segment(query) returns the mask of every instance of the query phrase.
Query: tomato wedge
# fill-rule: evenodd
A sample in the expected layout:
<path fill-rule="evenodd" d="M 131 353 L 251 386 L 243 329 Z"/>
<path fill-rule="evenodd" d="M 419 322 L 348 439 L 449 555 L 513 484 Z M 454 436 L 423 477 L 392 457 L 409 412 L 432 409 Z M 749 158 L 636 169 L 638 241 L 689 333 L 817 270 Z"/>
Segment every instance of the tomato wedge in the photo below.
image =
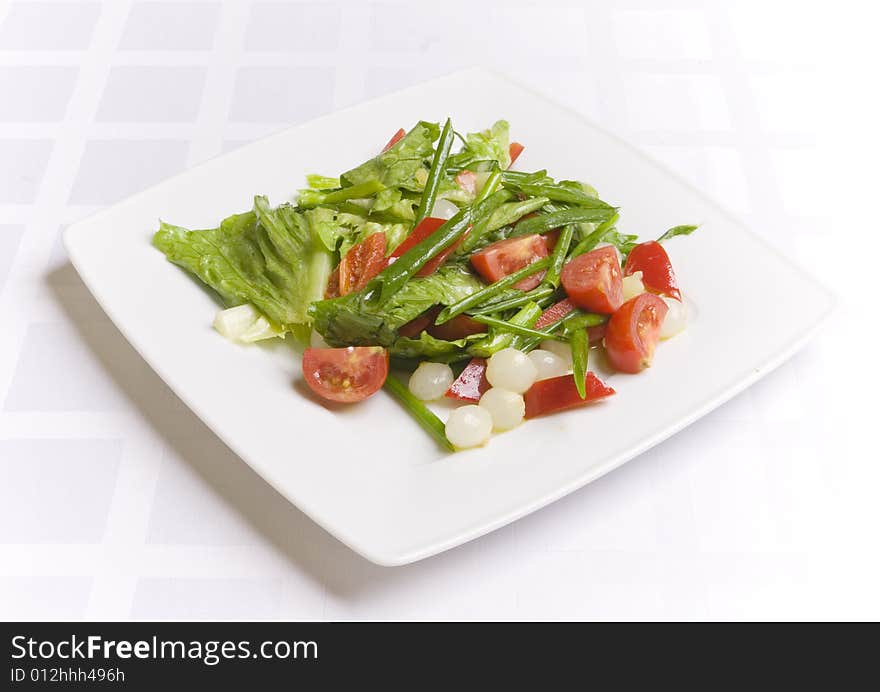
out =
<path fill-rule="evenodd" d="M 624 303 L 609 321 L 604 339 L 606 351 L 610 362 L 619 371 L 629 373 L 637 373 L 650 365 L 668 307 L 662 299 L 652 293 L 643 293 Z"/>
<path fill-rule="evenodd" d="M 472 171 L 466 169 L 459 172 L 454 179 L 457 184 L 466 192 L 471 195 L 476 194 L 477 177 L 475 173 Z"/>
<path fill-rule="evenodd" d="M 382 153 L 387 151 L 405 136 L 406 133 L 404 129 L 401 128 L 395 133 L 382 149 Z"/>
<path fill-rule="evenodd" d="M 386 246 L 386 237 L 384 232 L 376 232 L 350 248 L 339 264 L 339 294 L 343 295 L 360 290 L 374 277 L 388 265 L 385 258 Z"/>
<path fill-rule="evenodd" d="M 610 245 L 578 256 L 571 260 L 563 269 L 561 276 L 561 282 L 568 296 L 576 306 L 588 311 L 607 314 L 614 313 L 623 303 L 622 275 L 616 249 Z"/>
<path fill-rule="evenodd" d="M 471 255 L 470 262 L 479 274 L 488 282 L 494 282 L 549 255 L 545 239 L 540 235 L 534 234 L 498 241 Z M 542 273 L 538 272 L 518 282 L 514 287 L 525 291 L 536 287 L 542 279 Z"/>
<path fill-rule="evenodd" d="M 525 148 L 521 143 L 516 142 L 512 142 L 509 146 L 510 168 Z"/>
<path fill-rule="evenodd" d="M 426 217 L 412 230 L 407 238 L 391 253 L 390 257 L 395 258 L 399 257 L 439 229 L 447 220 L 434 217 Z M 458 247 L 467 235 L 465 232 L 460 239 L 431 259 L 415 276 L 424 277 L 433 274 Z"/>
<path fill-rule="evenodd" d="M 473 358 L 464 369 L 446 392 L 446 397 L 469 402 L 478 402 L 483 394 L 491 387 L 485 375 L 487 360 L 482 358 Z"/>
<path fill-rule="evenodd" d="M 591 372 L 587 372 L 585 377 L 586 397 L 581 399 L 572 376 L 564 375 L 535 382 L 524 395 L 525 405 L 525 417 L 530 418 L 561 410 L 575 407 L 607 397 L 615 393 L 614 389 L 606 385 Z"/>
<path fill-rule="evenodd" d="M 534 326 L 535 329 L 541 329 L 560 320 L 574 310 L 576 306 L 572 303 L 570 299 L 564 299 L 547 308 L 538 318 Z"/>
<path fill-rule="evenodd" d="M 428 333 L 436 338 L 449 341 L 453 341 L 464 338 L 471 335 L 485 333 L 488 331 L 488 327 L 466 315 L 462 314 L 455 317 L 440 325 L 432 325 L 427 328 Z"/>
<path fill-rule="evenodd" d="M 302 363 L 303 373 L 307 384 L 313 392 L 324 399 L 336 402 L 350 403 L 360 401 L 372 395 L 382 387 L 388 375 L 389 359 L 387 351 L 380 347 L 348 347 L 344 348 L 306 348 Z"/>
<path fill-rule="evenodd" d="M 648 291 L 681 300 L 681 294 L 675 274 L 669 257 L 662 245 L 656 241 L 647 241 L 634 247 L 628 256 L 624 268 L 624 276 L 628 276 L 640 270 L 643 274 L 642 281 Z"/>

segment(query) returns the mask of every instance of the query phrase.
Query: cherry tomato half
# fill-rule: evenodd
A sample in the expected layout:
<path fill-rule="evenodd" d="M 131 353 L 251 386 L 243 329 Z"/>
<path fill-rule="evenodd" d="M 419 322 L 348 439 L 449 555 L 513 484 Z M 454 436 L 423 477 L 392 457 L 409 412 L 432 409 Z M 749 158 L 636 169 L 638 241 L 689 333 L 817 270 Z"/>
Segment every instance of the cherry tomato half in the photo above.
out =
<path fill-rule="evenodd" d="M 525 417 L 530 418 L 557 411 L 575 407 L 610 396 L 615 393 L 614 389 L 606 385 L 591 372 L 587 372 L 585 378 L 586 396 L 583 400 L 578 392 L 572 375 L 564 375 L 535 382 L 524 395 L 525 405 Z"/>
<path fill-rule="evenodd" d="M 561 276 L 561 282 L 568 296 L 576 306 L 588 311 L 607 314 L 614 313 L 623 302 L 622 275 L 616 249 L 609 245 L 578 256 L 571 260 L 563 269 Z"/>
<path fill-rule="evenodd" d="M 651 364 L 655 348 L 659 339 L 661 326 L 669 308 L 662 299 L 651 293 L 642 293 L 623 304 L 618 311 L 614 313 L 608 323 L 604 339 L 606 351 L 610 362 L 619 371 L 629 373 L 637 373 Z"/>
<path fill-rule="evenodd" d="M 386 248 L 386 235 L 381 231 L 372 234 L 359 243 L 350 248 L 339 264 L 339 294 L 343 295 L 360 290 L 374 277 L 382 271 L 388 264 L 385 258 Z"/>
<path fill-rule="evenodd" d="M 545 239 L 540 235 L 534 234 L 498 241 L 471 255 L 470 262 L 476 270 L 486 281 L 494 282 L 549 255 Z M 514 287 L 525 291 L 536 287 L 541 282 L 542 274 L 538 272 L 519 281 Z"/>
<path fill-rule="evenodd" d="M 676 277 L 669 257 L 662 245 L 656 241 L 647 241 L 634 247 L 628 256 L 624 268 L 624 276 L 628 276 L 638 271 L 643 272 L 642 281 L 648 291 L 681 300 L 681 295 Z"/>
<path fill-rule="evenodd" d="M 307 384 L 315 394 L 327 400 L 348 403 L 360 401 L 372 395 L 382 387 L 388 375 L 389 360 L 387 351 L 380 347 L 347 347 L 343 348 L 306 348 L 302 363 L 303 373 Z"/>

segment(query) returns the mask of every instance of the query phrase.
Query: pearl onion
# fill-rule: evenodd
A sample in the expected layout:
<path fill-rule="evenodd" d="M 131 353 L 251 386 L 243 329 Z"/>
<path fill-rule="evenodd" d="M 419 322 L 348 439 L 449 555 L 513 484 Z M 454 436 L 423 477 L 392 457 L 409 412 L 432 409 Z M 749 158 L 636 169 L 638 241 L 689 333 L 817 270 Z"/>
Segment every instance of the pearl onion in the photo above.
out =
<path fill-rule="evenodd" d="M 537 349 L 532 351 L 528 355 L 529 358 L 536 367 L 537 373 L 536 381 L 548 379 L 567 374 L 570 369 L 570 359 L 565 359 L 553 352 L 542 349 Z M 566 346 L 567 353 L 570 357 L 570 349 Z"/>
<path fill-rule="evenodd" d="M 668 339 L 684 330 L 687 324 L 688 315 L 686 305 L 682 302 L 670 297 L 662 296 L 662 298 L 669 308 L 661 327 L 660 335 L 662 339 Z"/>
<path fill-rule="evenodd" d="M 456 447 L 462 449 L 478 446 L 485 444 L 490 437 L 493 423 L 491 414 L 486 409 L 476 405 L 466 405 L 453 410 L 446 424 L 445 430 L 448 440 Z"/>
<path fill-rule="evenodd" d="M 642 280 L 643 272 L 637 271 L 631 275 L 624 277 L 622 281 L 623 298 L 625 302 L 645 292 L 645 288 Z"/>
<path fill-rule="evenodd" d="M 524 398 L 520 394 L 499 388 L 491 388 L 482 395 L 479 405 L 490 413 L 493 424 L 493 428 L 497 431 L 511 430 L 522 422 L 525 412 Z"/>
<path fill-rule="evenodd" d="M 486 373 L 487 380 L 495 387 L 500 387 L 518 393 L 523 393 L 533 384 L 537 375 L 537 369 L 530 359 L 522 352 L 513 348 L 505 348 L 492 355 L 487 364 Z"/>
<path fill-rule="evenodd" d="M 409 380 L 409 391 L 420 400 L 427 401 L 438 399 L 444 395 L 454 381 L 453 372 L 449 365 L 441 363 L 422 362 L 413 373 Z"/>
<path fill-rule="evenodd" d="M 546 340 L 540 343 L 540 350 L 548 351 L 558 356 L 565 362 L 568 369 L 572 368 L 572 356 L 570 347 L 567 343 L 554 340 Z"/>

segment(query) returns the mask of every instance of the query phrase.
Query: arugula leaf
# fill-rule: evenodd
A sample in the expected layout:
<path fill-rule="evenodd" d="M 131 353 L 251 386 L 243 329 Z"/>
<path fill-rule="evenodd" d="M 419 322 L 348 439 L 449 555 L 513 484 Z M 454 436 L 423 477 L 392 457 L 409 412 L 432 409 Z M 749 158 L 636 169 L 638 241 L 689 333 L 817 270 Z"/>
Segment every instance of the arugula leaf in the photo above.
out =
<path fill-rule="evenodd" d="M 152 242 L 169 260 L 191 272 L 216 291 L 228 307 L 251 303 L 272 322 L 287 330 L 293 325 L 309 323 L 308 307 L 311 302 L 322 297 L 332 266 L 332 255 L 311 223 L 291 205 L 285 204 L 273 210 L 265 197 L 255 197 L 253 211 L 231 216 L 223 220 L 218 228 L 194 231 L 162 222 Z"/>
<path fill-rule="evenodd" d="M 680 225 L 669 229 L 658 238 L 658 243 L 680 235 L 689 235 L 695 231 L 698 227 L 697 225 Z"/>
<path fill-rule="evenodd" d="M 419 169 L 424 169 L 425 159 L 433 153 L 433 142 L 438 138 L 440 129 L 438 124 L 421 121 L 388 150 L 340 176 L 341 183 L 345 187 L 358 185 L 371 181 L 376 181 L 387 187 L 396 187 L 412 180 Z"/>

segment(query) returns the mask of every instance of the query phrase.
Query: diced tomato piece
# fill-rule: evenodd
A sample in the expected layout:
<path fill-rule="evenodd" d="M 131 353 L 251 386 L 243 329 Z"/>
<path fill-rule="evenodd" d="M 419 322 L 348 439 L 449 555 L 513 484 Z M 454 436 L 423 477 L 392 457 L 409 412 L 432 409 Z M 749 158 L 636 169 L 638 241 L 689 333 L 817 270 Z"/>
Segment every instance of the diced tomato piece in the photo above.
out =
<path fill-rule="evenodd" d="M 575 407 L 607 397 L 615 393 L 614 389 L 606 385 L 591 372 L 587 372 L 585 378 L 586 396 L 583 400 L 579 394 L 572 375 L 564 375 L 535 382 L 524 395 L 525 405 L 525 417 L 530 418 L 561 410 Z"/>
<path fill-rule="evenodd" d="M 466 169 L 459 172 L 455 177 L 455 182 L 466 192 L 471 195 L 475 195 L 476 191 L 477 179 L 476 174 L 472 171 Z"/>
<path fill-rule="evenodd" d="M 610 318 L 604 339 L 606 351 L 610 362 L 619 371 L 629 373 L 637 373 L 650 365 L 668 307 L 662 299 L 652 293 L 642 293 L 623 304 L 617 312 Z"/>
<path fill-rule="evenodd" d="M 438 230 L 447 220 L 434 217 L 426 217 L 414 228 L 403 242 L 391 253 L 390 257 L 395 258 L 399 257 Z M 415 276 L 424 277 L 433 274 L 459 246 L 467 235 L 466 231 L 457 241 L 430 260 Z"/>
<path fill-rule="evenodd" d="M 303 373 L 307 384 L 318 396 L 331 401 L 349 403 L 360 401 L 370 396 L 383 386 L 388 374 L 389 360 L 387 351 L 380 347 L 348 347 L 344 348 L 307 348 L 304 353 L 302 363 Z"/>
<path fill-rule="evenodd" d="M 382 153 L 387 151 L 405 136 L 406 133 L 404 129 L 401 128 L 396 132 L 394 134 L 384 147 L 383 146 Z"/>
<path fill-rule="evenodd" d="M 469 402 L 478 402 L 483 394 L 491 387 L 485 375 L 487 362 L 484 358 L 473 358 L 446 392 L 446 397 Z"/>
<path fill-rule="evenodd" d="M 614 313 L 623 303 L 622 275 L 616 249 L 610 246 L 606 246 L 581 255 L 569 261 L 563 269 L 561 276 L 561 282 L 568 296 L 576 306 L 588 311 L 609 314 Z"/>
<path fill-rule="evenodd" d="M 330 299 L 340 297 L 340 270 L 338 265 L 330 274 L 324 295 L 325 299 Z"/>
<path fill-rule="evenodd" d="M 538 318 L 534 326 L 535 329 L 541 329 L 560 320 L 574 310 L 576 306 L 572 303 L 570 299 L 564 299 L 546 309 Z"/>
<path fill-rule="evenodd" d="M 339 264 L 339 294 L 343 295 L 360 290 L 374 277 L 382 271 L 387 265 L 385 257 L 386 247 L 386 237 L 384 232 L 377 232 L 370 235 L 362 241 L 350 248 Z"/>
<path fill-rule="evenodd" d="M 512 142 L 509 146 L 510 167 L 512 166 L 516 160 L 520 155 L 524 149 L 524 145 L 520 143 L 516 142 Z"/>
<path fill-rule="evenodd" d="M 498 241 L 471 255 L 470 262 L 476 270 L 486 281 L 494 282 L 549 255 L 546 242 L 542 235 L 534 234 Z M 540 282 L 543 274 L 539 272 L 519 281 L 514 287 L 525 291 L 536 287 Z"/>
<path fill-rule="evenodd" d="M 640 244 L 634 247 L 628 256 L 624 268 L 624 276 L 628 276 L 640 270 L 643 274 L 642 281 L 646 289 L 652 292 L 681 300 L 681 293 L 668 255 L 660 243 L 652 240 Z"/>
<path fill-rule="evenodd" d="M 488 327 L 466 315 L 461 314 L 440 325 L 433 325 L 428 327 L 427 332 L 436 338 L 449 341 L 453 341 L 464 338 L 471 335 L 485 333 L 488 331 Z"/>

